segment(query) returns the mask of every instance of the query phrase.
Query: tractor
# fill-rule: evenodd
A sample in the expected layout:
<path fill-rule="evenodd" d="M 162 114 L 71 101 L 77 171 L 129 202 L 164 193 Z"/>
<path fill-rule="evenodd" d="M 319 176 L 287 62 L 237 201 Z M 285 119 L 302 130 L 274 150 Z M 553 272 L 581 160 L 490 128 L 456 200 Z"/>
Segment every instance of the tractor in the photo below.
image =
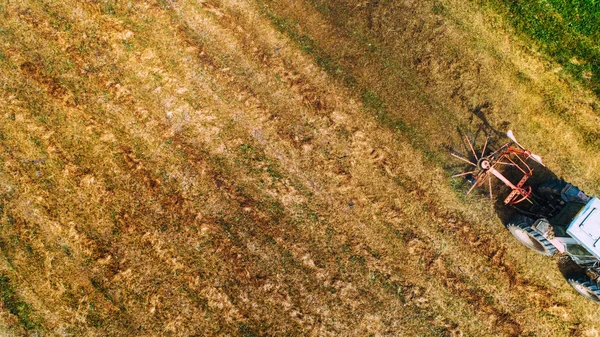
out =
<path fill-rule="evenodd" d="M 504 225 L 514 237 L 527 248 L 545 256 L 551 256 L 559 252 L 561 255 L 560 262 L 569 268 L 563 268 L 566 279 L 577 292 L 596 303 L 600 303 L 600 199 L 588 196 L 577 187 L 558 178 L 539 177 L 534 175 L 533 166 L 544 168 L 541 157 L 524 148 L 517 140 L 510 129 L 506 134 L 509 141 L 493 148 L 488 134 L 482 148 L 477 148 L 468 135 L 464 135 L 466 155 L 450 149 L 450 154 L 468 166 L 466 171 L 453 175 L 453 177 L 464 177 L 471 185 L 467 195 L 476 188 L 487 184 L 489 188 L 489 198 L 494 201 L 493 188 L 507 193 L 506 198 L 497 200 L 497 204 L 511 210 Z"/>

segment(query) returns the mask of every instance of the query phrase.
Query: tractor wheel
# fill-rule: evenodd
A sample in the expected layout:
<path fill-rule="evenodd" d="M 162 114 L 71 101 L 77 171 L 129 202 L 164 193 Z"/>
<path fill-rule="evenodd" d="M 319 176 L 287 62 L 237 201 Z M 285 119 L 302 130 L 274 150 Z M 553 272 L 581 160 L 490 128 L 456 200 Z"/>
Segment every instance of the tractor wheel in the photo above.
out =
<path fill-rule="evenodd" d="M 537 189 L 537 194 L 549 201 L 554 202 L 558 202 L 562 201 L 561 194 L 563 190 L 567 184 L 564 180 L 558 179 L 550 179 L 540 185 Z"/>
<path fill-rule="evenodd" d="M 575 275 L 567 278 L 568 283 L 579 293 L 585 297 L 596 303 L 600 303 L 600 286 L 596 282 L 591 280 L 587 275 Z"/>
<path fill-rule="evenodd" d="M 509 221 L 506 227 L 516 239 L 528 248 L 544 256 L 552 256 L 556 251 L 553 245 L 544 237 L 532 229 L 534 221 L 531 219 L 522 215 L 517 215 Z"/>

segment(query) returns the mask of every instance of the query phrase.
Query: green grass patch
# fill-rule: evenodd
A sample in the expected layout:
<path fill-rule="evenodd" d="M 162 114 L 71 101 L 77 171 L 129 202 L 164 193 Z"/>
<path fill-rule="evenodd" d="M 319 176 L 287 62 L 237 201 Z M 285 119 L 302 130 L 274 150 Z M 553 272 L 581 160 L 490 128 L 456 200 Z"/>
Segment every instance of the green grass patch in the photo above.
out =
<path fill-rule="evenodd" d="M 495 0 L 485 3 L 504 15 L 517 31 L 532 40 L 540 50 L 562 66 L 565 71 L 594 92 L 600 98 L 600 46 L 598 42 L 600 37 L 600 2 L 587 0 L 534 0 L 528 1 Z"/>
<path fill-rule="evenodd" d="M 113 1 L 107 1 L 101 4 L 101 12 L 104 14 L 112 15 L 116 15 L 116 9 L 115 9 Z"/>
<path fill-rule="evenodd" d="M 8 277 L 4 275 L 0 275 L 0 290 L 4 306 L 10 313 L 18 318 L 20 324 L 28 331 L 37 329 L 40 325 L 39 321 L 33 317 L 33 312 L 31 305 L 22 300 L 17 294 Z"/>
<path fill-rule="evenodd" d="M 412 128 L 399 118 L 394 116 L 386 109 L 384 101 L 377 96 L 379 95 L 367 88 L 363 90 L 361 96 L 363 104 L 363 107 L 367 110 L 372 112 L 377 118 L 380 123 L 389 127 L 394 130 L 403 132 L 404 133 L 410 133 L 414 131 Z"/>
<path fill-rule="evenodd" d="M 134 46 L 133 42 L 131 42 L 125 39 L 124 38 L 121 42 L 122 44 L 128 52 L 133 50 Z"/>

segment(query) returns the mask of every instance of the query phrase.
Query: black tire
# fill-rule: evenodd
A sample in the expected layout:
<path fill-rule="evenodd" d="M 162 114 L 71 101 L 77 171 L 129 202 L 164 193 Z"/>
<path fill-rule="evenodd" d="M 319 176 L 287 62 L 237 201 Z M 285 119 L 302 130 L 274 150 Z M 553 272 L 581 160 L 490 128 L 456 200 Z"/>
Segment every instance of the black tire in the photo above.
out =
<path fill-rule="evenodd" d="M 537 189 L 537 194 L 545 199 L 549 201 L 554 202 L 560 203 L 562 200 L 561 194 L 563 190 L 567 185 L 566 181 L 559 179 L 550 179 L 540 185 Z"/>
<path fill-rule="evenodd" d="M 590 300 L 596 303 L 600 304 L 600 286 L 596 282 L 591 280 L 587 275 L 574 275 L 567 278 L 568 283 L 580 294 Z"/>
<path fill-rule="evenodd" d="M 557 250 L 547 239 L 532 229 L 532 227 L 534 220 L 522 215 L 518 215 L 514 217 L 507 223 L 506 227 L 510 232 L 518 241 L 531 250 L 539 254 L 546 256 L 552 256 Z"/>

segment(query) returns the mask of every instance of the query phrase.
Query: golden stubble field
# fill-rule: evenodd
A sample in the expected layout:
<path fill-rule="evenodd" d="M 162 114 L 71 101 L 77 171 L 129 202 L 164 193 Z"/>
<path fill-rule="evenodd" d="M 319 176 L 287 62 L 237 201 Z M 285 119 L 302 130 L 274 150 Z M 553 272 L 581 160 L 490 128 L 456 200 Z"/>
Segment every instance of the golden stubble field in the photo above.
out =
<path fill-rule="evenodd" d="M 551 63 L 512 33 L 500 17 L 479 7 L 476 1 L 191 1 L 121 2 L 107 1 L 0 2 L 0 216 L 0 327 L 3 335 L 94 336 L 205 336 L 209 335 L 388 336 L 597 336 L 598 308 L 570 290 L 553 261 L 528 252 L 511 239 L 485 196 L 464 197 L 464 184 L 449 178 L 458 168 L 446 153 L 446 147 L 460 144 L 456 127 L 471 128 L 483 123 L 503 133 L 510 126 L 522 142 L 543 156 L 551 170 L 593 195 L 600 192 L 598 100 L 564 75 Z"/>

